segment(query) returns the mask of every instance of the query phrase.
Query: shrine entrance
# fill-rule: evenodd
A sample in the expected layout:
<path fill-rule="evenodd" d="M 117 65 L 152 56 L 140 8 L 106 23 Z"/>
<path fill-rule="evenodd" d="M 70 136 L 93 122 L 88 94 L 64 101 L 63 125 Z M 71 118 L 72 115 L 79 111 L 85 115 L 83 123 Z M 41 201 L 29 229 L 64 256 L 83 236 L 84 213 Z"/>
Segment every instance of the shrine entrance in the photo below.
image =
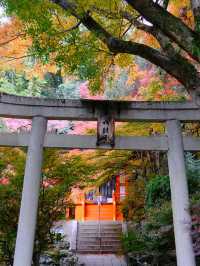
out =
<path fill-rule="evenodd" d="M 86 193 L 80 193 L 78 197 L 74 200 L 75 210 L 75 220 L 80 221 L 123 221 L 123 216 L 121 210 L 121 202 L 125 197 L 128 190 L 128 178 L 118 175 L 113 175 L 111 179 L 106 182 L 95 189 L 91 190 Z"/>
<path fill-rule="evenodd" d="M 168 155 L 168 163 L 171 191 L 171 195 L 177 262 L 177 266 L 195 266 L 195 260 L 190 229 L 191 221 L 189 210 L 189 198 L 184 156 L 184 151 L 200 151 L 200 139 L 191 137 L 183 137 L 181 130 L 181 122 L 200 121 L 200 107 L 193 102 L 132 102 L 110 101 L 76 100 L 51 100 L 21 97 L 0 94 L 0 117 L 6 117 L 32 119 L 32 129 L 30 134 L 0 134 L 0 146 L 28 146 L 21 205 L 14 259 L 14 266 L 31 266 L 35 233 L 38 201 L 41 171 L 43 147 L 53 147 L 69 149 L 77 148 L 84 149 L 114 149 L 139 150 L 166 151 Z M 114 125 L 115 121 L 126 122 L 138 121 L 159 122 L 164 122 L 166 125 L 166 133 L 162 136 L 138 137 L 114 137 Z M 49 119 L 61 120 L 98 121 L 98 125 L 99 129 L 96 136 L 81 136 L 46 134 L 47 122 Z"/>
<path fill-rule="evenodd" d="M 118 220 L 116 216 L 115 204 L 114 202 L 112 203 L 84 203 L 77 208 L 76 212 L 80 212 L 76 214 L 75 215 L 75 219 L 79 221 L 115 221 L 116 219 Z M 82 210 L 83 208 L 83 212 Z"/>

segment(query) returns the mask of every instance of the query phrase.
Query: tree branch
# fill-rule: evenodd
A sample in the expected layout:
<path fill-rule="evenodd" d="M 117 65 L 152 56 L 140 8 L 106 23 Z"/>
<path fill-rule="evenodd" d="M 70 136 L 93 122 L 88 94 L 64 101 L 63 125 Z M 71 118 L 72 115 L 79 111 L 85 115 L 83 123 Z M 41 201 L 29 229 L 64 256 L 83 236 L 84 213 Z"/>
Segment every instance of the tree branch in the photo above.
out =
<path fill-rule="evenodd" d="M 154 26 L 150 26 L 140 21 L 141 17 L 142 16 L 136 16 L 138 17 L 133 16 L 130 12 L 122 10 L 118 10 L 120 11 L 117 13 L 109 12 L 108 14 L 107 10 L 100 8 L 98 8 L 94 7 L 94 10 L 99 13 L 105 15 L 110 18 L 119 19 L 119 16 L 129 21 L 130 23 L 130 25 L 122 36 L 123 37 L 129 29 L 133 26 L 140 30 L 144 31 L 147 33 L 151 34 L 159 43 L 164 53 L 165 53 L 170 56 L 176 54 L 176 52 L 172 44 L 171 45 L 171 40 L 165 35 L 164 35 L 160 29 Z M 166 9 L 169 2 L 169 0 L 165 0 L 163 5 L 164 5 Z"/>
<path fill-rule="evenodd" d="M 188 61 L 180 55 L 176 54 L 172 54 L 172 56 L 166 55 L 155 49 L 143 44 L 137 43 L 130 41 L 125 41 L 118 38 L 114 37 L 108 32 L 97 22 L 88 14 L 90 13 L 81 12 L 81 14 L 77 13 L 76 8 L 74 4 L 71 5 L 68 0 L 52 0 L 63 8 L 69 11 L 81 21 L 85 27 L 86 27 L 98 38 L 107 45 L 110 51 L 115 54 L 120 53 L 125 53 L 137 55 L 146 59 L 147 60 L 160 67 L 173 76 L 183 84 L 187 89 L 191 89 L 200 88 L 200 78 L 199 74 L 193 65 Z M 138 0 L 143 2 L 147 0 Z"/>
<path fill-rule="evenodd" d="M 95 33 L 96 36 L 105 43 L 108 38 L 112 36 L 102 27 L 94 20 L 93 20 L 89 14 L 90 13 L 83 12 L 85 11 L 80 12 L 75 4 L 68 0 L 52 0 L 50 1 L 58 5 L 64 9 L 64 10 L 69 11 L 74 16 L 86 27 L 94 33 Z"/>
<path fill-rule="evenodd" d="M 117 14 L 113 13 L 114 12 L 107 14 L 105 9 L 97 8 L 94 7 L 95 11 L 100 12 L 100 13 L 109 15 L 113 18 L 118 18 L 119 15 L 130 22 L 130 24 L 128 28 L 125 32 L 126 35 L 127 30 L 129 30 L 131 26 L 133 26 L 140 30 L 144 31 L 147 33 L 151 34 L 159 43 L 164 53 L 165 53 L 170 56 L 171 55 L 172 56 L 177 54 L 169 38 L 165 35 L 157 28 L 154 26 L 150 26 L 144 23 L 140 22 L 140 16 L 135 17 L 130 13 L 128 11 L 120 10 L 119 11 Z M 166 0 L 164 3 L 166 9 L 169 2 L 169 0 Z M 124 35 L 123 33 L 122 38 Z"/>
<path fill-rule="evenodd" d="M 57 35 L 69 32 L 76 29 L 80 26 L 81 22 L 80 20 L 77 24 L 67 29 L 65 29 L 61 31 L 54 34 L 55 35 Z"/>
<path fill-rule="evenodd" d="M 196 47 L 200 47 L 200 35 L 199 35 L 188 27 L 178 18 L 174 16 L 166 10 L 159 5 L 155 3 L 151 0 L 125 0 L 130 6 L 136 10 L 147 20 L 162 31 L 166 35 L 183 49 L 192 57 L 200 63 L 200 56 L 197 52 Z"/>
<path fill-rule="evenodd" d="M 28 54 L 30 55 L 25 55 L 17 57 L 11 56 L 3 56 L 0 58 L 7 58 L 8 60 L 3 61 L 6 62 L 10 62 L 15 60 L 19 60 L 25 58 L 35 56 L 35 54 Z"/>
<path fill-rule="evenodd" d="M 1 43 L 0 42 L 0 46 L 3 46 L 19 38 L 26 35 L 24 34 L 26 33 L 19 33 L 10 39 Z"/>
<path fill-rule="evenodd" d="M 163 3 L 163 8 L 167 10 L 169 2 L 169 0 L 164 0 Z"/>
<path fill-rule="evenodd" d="M 170 57 L 162 53 L 157 50 L 142 44 L 136 43 L 129 41 L 123 41 L 116 38 L 111 38 L 109 45 L 110 50 L 116 53 L 125 53 L 137 55 L 142 57 L 156 65 L 160 67 L 173 76 L 183 84 L 187 89 L 192 90 L 200 85 L 200 75 L 192 64 L 180 55 L 176 54 L 172 54 Z"/>

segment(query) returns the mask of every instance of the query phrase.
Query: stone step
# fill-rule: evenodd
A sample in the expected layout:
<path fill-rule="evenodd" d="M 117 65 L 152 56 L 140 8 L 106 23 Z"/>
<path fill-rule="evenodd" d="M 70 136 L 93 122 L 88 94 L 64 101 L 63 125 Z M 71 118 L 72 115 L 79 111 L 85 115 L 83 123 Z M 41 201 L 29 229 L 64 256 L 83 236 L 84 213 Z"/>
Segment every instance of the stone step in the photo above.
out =
<path fill-rule="evenodd" d="M 115 248 L 111 246 L 104 247 L 100 247 L 96 248 L 90 246 L 86 246 L 88 247 L 78 247 L 77 252 L 80 253 L 94 254 L 97 253 L 95 254 L 102 253 L 122 253 L 122 249 L 121 247 L 117 247 Z"/>
<path fill-rule="evenodd" d="M 91 234 L 92 233 L 88 234 L 82 234 L 84 233 L 80 234 L 79 235 L 77 239 L 82 238 L 88 239 L 92 238 L 90 239 L 95 238 L 99 238 L 99 237 L 103 239 L 121 239 L 121 235 L 122 237 L 121 233 L 119 234 L 105 234 L 101 233 L 99 236 L 99 233 L 95 233 Z"/>
<path fill-rule="evenodd" d="M 94 222 L 87 222 L 83 223 L 79 223 L 78 226 L 77 247 L 77 252 L 88 254 L 99 254 L 103 253 L 107 254 L 118 253 L 122 251 L 121 240 L 122 231 L 122 227 L 121 223 L 117 222 L 118 223 L 112 222 L 101 222 L 100 227 L 100 239 L 99 236 L 99 224 Z"/>
<path fill-rule="evenodd" d="M 104 227 L 111 228 L 122 228 L 122 225 L 120 224 L 101 224 L 100 222 L 100 225 L 103 229 Z M 95 224 L 85 224 L 85 225 L 83 224 L 79 224 L 79 227 L 82 228 L 92 228 L 99 227 L 99 224 L 97 223 Z"/>
<path fill-rule="evenodd" d="M 99 245 L 100 244 L 100 240 L 89 241 L 83 240 L 79 240 L 77 243 L 78 247 L 80 245 L 86 245 L 90 244 L 89 245 L 93 244 L 96 245 L 94 244 Z"/>
<path fill-rule="evenodd" d="M 121 241 L 99 241 L 101 240 L 96 241 L 92 241 L 88 242 L 84 240 L 84 241 L 81 240 L 77 242 L 77 246 L 81 246 L 92 245 L 101 245 L 99 244 L 104 245 L 110 245 L 117 246 L 121 246 Z"/>
<path fill-rule="evenodd" d="M 120 229 L 102 229 L 101 227 L 100 232 L 103 233 L 115 233 L 113 234 L 117 233 L 121 233 L 123 231 Z"/>
<path fill-rule="evenodd" d="M 112 243 L 108 242 L 103 242 L 97 241 L 99 242 L 90 243 L 92 242 L 85 243 L 87 242 L 78 242 L 77 245 L 78 247 L 82 246 L 84 247 L 88 246 L 87 247 L 91 246 L 92 247 L 100 246 L 101 244 L 101 247 L 106 247 L 108 246 L 117 247 L 121 246 L 121 242 L 110 242 Z"/>
<path fill-rule="evenodd" d="M 100 240 L 88 241 L 84 240 L 80 240 L 76 243 L 79 245 L 88 245 L 95 244 L 99 245 L 100 242 L 103 246 L 104 244 L 107 245 L 121 245 L 121 241 L 114 241 L 116 240 L 112 241 L 114 240 L 104 241 Z"/>
<path fill-rule="evenodd" d="M 97 228 L 100 226 L 96 224 L 97 225 L 79 225 L 79 228 L 85 228 L 83 229 L 93 228 Z"/>
<path fill-rule="evenodd" d="M 94 237 L 98 238 L 97 237 L 105 238 L 109 237 L 107 238 L 119 238 L 119 240 L 122 236 L 122 233 L 121 232 L 116 234 L 117 233 L 100 233 L 99 235 L 99 232 L 90 233 L 92 232 L 88 233 L 79 233 L 78 238 L 87 238 Z"/>
<path fill-rule="evenodd" d="M 78 229 L 79 233 L 83 233 L 88 234 L 98 233 L 100 231 L 96 229 L 94 230 L 90 230 L 92 229 L 88 230 Z"/>
<path fill-rule="evenodd" d="M 97 231 L 91 232 L 79 232 L 81 231 L 78 232 L 79 236 L 84 237 L 90 237 L 92 236 L 97 237 L 101 236 L 102 237 L 121 237 L 122 235 L 122 231 L 118 232 L 104 232 L 100 231 L 102 232 Z"/>
<path fill-rule="evenodd" d="M 99 231 L 99 229 L 90 229 L 86 230 L 80 229 L 77 230 L 81 233 L 89 234 L 87 233 L 96 233 L 100 232 L 103 233 L 107 234 L 105 233 L 114 234 L 119 234 L 123 231 L 120 229 L 102 229 L 102 227 Z"/>
<path fill-rule="evenodd" d="M 121 247 L 121 241 L 99 241 L 101 240 L 95 241 L 89 241 L 91 242 L 83 241 L 82 240 L 77 242 L 78 246 L 83 245 L 94 245 L 92 244 L 96 245 L 100 245 L 101 243 L 102 247 L 104 244 L 105 246 L 109 245 L 118 246 L 120 245 Z"/>
<path fill-rule="evenodd" d="M 112 234 L 108 233 L 110 234 L 105 233 L 101 233 L 100 236 L 103 238 L 121 238 L 122 233 L 118 234 Z M 80 235 L 79 233 L 79 237 L 87 238 L 94 237 L 99 237 L 99 233 L 81 233 Z"/>
<path fill-rule="evenodd" d="M 115 233 L 111 232 L 100 232 L 102 238 L 103 237 L 116 237 L 114 236 L 120 237 L 122 235 L 122 231 L 118 232 L 113 232 Z M 84 237 L 97 236 L 98 238 L 99 234 L 99 231 L 93 232 L 84 232 L 86 231 L 82 232 L 82 231 L 80 232 L 79 230 L 79 236 L 86 236 Z"/>
<path fill-rule="evenodd" d="M 77 248 L 78 251 L 82 249 L 87 250 L 92 250 L 90 249 L 97 250 L 121 250 L 122 248 L 122 246 L 120 245 L 101 245 L 93 244 L 89 245 L 90 244 L 86 245 L 78 245 Z"/>
<path fill-rule="evenodd" d="M 117 233 L 118 232 L 122 232 L 122 228 L 100 228 L 100 231 L 103 232 L 112 232 Z"/>
<path fill-rule="evenodd" d="M 114 233 L 118 232 L 122 232 L 122 228 L 101 228 L 103 227 L 100 228 L 101 232 L 114 232 Z"/>
<path fill-rule="evenodd" d="M 116 251 L 114 252 L 122 250 L 120 246 L 114 247 L 110 245 L 104 246 L 99 247 L 101 246 L 95 246 L 95 245 L 93 246 L 79 246 L 78 248 L 78 252 L 82 250 L 86 250 L 90 251 L 88 250 L 98 251 L 103 250 L 101 251 L 111 250 Z"/>
<path fill-rule="evenodd" d="M 81 238 L 77 240 L 77 243 L 82 242 L 93 243 L 97 242 L 100 243 L 98 242 L 107 243 L 107 242 L 114 243 L 121 242 L 121 239 L 101 239 L 103 238 L 99 239 L 97 239 L 93 238 L 95 239 L 91 239 L 87 240 L 86 238 Z"/>
<path fill-rule="evenodd" d="M 96 238 L 92 238 L 88 239 L 84 238 L 79 238 L 77 241 L 77 243 L 100 243 L 98 242 L 105 243 L 121 243 L 121 239 L 115 239 L 117 238 L 113 239 L 109 238 L 110 239 L 106 239 L 100 238 L 102 239 Z"/>
<path fill-rule="evenodd" d="M 121 242 L 116 242 L 110 241 L 104 242 L 100 241 L 88 242 L 86 244 L 86 241 L 80 241 L 78 242 L 77 243 L 77 247 L 84 246 L 82 247 L 87 246 L 95 245 L 97 246 L 101 245 L 102 246 L 110 246 L 117 247 L 121 247 Z"/>
<path fill-rule="evenodd" d="M 120 227 L 90 227 L 86 228 L 82 227 L 79 227 L 79 230 L 87 231 L 90 230 L 95 231 L 93 230 L 98 230 L 100 228 L 102 230 L 112 230 L 113 231 L 122 230 L 122 228 Z"/>
<path fill-rule="evenodd" d="M 105 233 L 109 232 L 113 233 L 122 232 L 122 229 L 120 228 L 100 228 L 101 233 L 102 232 L 107 232 Z M 90 228 L 86 229 L 82 228 L 77 229 L 80 231 L 78 232 L 99 232 L 99 228 Z"/>
<path fill-rule="evenodd" d="M 86 242 L 94 242 L 96 241 L 107 242 L 111 241 L 109 242 L 121 242 L 121 239 L 119 238 L 104 238 L 100 237 L 102 238 L 96 237 L 91 238 L 93 237 L 89 238 L 79 238 L 77 242 L 81 242 L 79 241 Z"/>
<path fill-rule="evenodd" d="M 108 225 L 106 224 L 111 225 L 121 225 L 121 222 L 119 221 L 100 221 L 101 226 L 102 225 Z M 82 222 L 79 222 L 79 225 L 84 225 L 82 226 L 87 225 L 94 225 L 99 224 L 99 222 L 97 221 L 86 221 Z"/>
<path fill-rule="evenodd" d="M 81 254 L 122 254 L 122 250 L 116 250 L 118 251 L 112 250 L 98 250 L 100 251 L 91 250 L 81 249 L 83 250 L 78 250 L 78 253 Z"/>
<path fill-rule="evenodd" d="M 121 225 L 122 223 L 119 221 L 101 221 L 100 220 L 100 224 L 110 224 L 114 225 L 119 224 Z M 99 223 L 98 221 L 86 221 L 84 222 L 79 222 L 80 225 L 97 224 Z"/>
<path fill-rule="evenodd" d="M 112 224 L 100 223 L 100 226 L 103 227 L 122 227 L 122 224 Z"/>
<path fill-rule="evenodd" d="M 95 253 L 102 252 L 100 251 L 108 252 L 106 251 L 111 251 L 111 253 L 115 253 L 123 251 L 122 250 L 121 248 L 117 248 L 109 247 L 104 248 L 100 247 L 96 248 L 90 247 L 80 247 L 77 251 L 78 253 L 82 251 L 86 251 L 84 252 L 89 251 L 87 252 L 91 251 Z"/>
<path fill-rule="evenodd" d="M 87 250 L 100 250 L 101 246 L 100 248 L 100 245 L 78 245 L 78 252 L 80 250 L 84 250 L 82 249 Z"/>

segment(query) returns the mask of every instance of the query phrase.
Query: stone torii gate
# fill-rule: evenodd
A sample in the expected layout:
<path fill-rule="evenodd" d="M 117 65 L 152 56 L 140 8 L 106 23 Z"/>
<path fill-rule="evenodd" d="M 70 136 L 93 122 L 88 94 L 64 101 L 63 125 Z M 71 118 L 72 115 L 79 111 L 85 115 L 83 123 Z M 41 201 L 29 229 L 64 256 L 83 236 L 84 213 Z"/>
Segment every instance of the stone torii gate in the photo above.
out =
<path fill-rule="evenodd" d="M 23 188 L 16 243 L 14 259 L 14 266 L 31 266 L 35 233 L 38 201 L 41 171 L 43 147 L 47 147 L 93 149 L 115 149 L 138 150 L 166 151 L 168 155 L 168 162 L 170 181 L 174 228 L 177 262 L 177 266 L 195 266 L 195 260 L 190 232 L 191 220 L 189 212 L 189 203 L 188 188 L 184 157 L 184 150 L 189 151 L 200 151 L 200 139 L 191 137 L 182 137 L 181 127 L 180 122 L 196 121 L 200 121 L 200 109 L 194 102 L 133 102 L 111 101 L 75 100 L 53 100 L 23 97 L 13 96 L 5 94 L 0 94 L 0 117 L 4 117 L 32 119 L 32 129 L 30 134 L 22 133 L 16 134 L 0 133 L 0 146 L 28 146 Z M 137 137 L 116 137 L 114 146 L 112 146 L 97 145 L 95 136 L 81 136 L 46 134 L 47 125 L 47 121 L 52 119 L 61 120 L 97 121 L 100 116 L 106 112 L 116 121 L 129 122 L 137 121 L 162 122 L 166 123 L 167 134 L 163 136 Z"/>

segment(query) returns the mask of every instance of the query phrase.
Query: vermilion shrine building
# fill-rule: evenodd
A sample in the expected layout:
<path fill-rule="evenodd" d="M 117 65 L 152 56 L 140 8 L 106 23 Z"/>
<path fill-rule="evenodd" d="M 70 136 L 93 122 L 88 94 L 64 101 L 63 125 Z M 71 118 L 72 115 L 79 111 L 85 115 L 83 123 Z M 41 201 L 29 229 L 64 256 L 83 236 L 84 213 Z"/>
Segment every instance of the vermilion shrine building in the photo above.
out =
<path fill-rule="evenodd" d="M 72 200 L 74 204 L 74 211 L 68 208 L 66 214 L 66 218 L 69 219 L 73 211 L 75 220 L 80 221 L 123 221 L 123 215 L 121 209 L 121 202 L 125 197 L 127 193 L 128 183 L 128 177 L 121 175 L 111 176 L 111 179 L 106 182 L 100 186 L 96 188 L 90 189 L 88 192 L 76 190 L 73 196 L 72 195 Z"/>

